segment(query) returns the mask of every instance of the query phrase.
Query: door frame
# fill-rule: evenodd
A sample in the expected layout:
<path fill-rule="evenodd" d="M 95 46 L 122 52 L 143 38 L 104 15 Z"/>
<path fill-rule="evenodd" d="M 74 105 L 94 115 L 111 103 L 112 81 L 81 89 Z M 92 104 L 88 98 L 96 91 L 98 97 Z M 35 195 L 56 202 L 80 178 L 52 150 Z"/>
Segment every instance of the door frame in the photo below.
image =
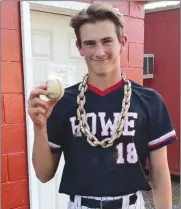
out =
<path fill-rule="evenodd" d="M 22 49 L 23 65 L 24 85 L 25 107 L 26 126 L 27 140 L 27 149 L 28 167 L 29 193 L 30 209 L 39 209 L 39 201 L 38 184 L 38 180 L 35 174 L 34 169 L 32 163 L 33 137 L 34 138 L 33 128 L 33 124 L 28 114 L 27 109 L 27 102 L 30 92 L 33 87 L 33 73 L 32 56 L 31 33 L 31 29 L 30 14 L 31 10 L 51 13 L 71 16 L 75 14 L 82 9 L 90 5 L 91 4 L 73 1 L 21 1 L 20 4 L 21 26 L 22 42 Z"/>

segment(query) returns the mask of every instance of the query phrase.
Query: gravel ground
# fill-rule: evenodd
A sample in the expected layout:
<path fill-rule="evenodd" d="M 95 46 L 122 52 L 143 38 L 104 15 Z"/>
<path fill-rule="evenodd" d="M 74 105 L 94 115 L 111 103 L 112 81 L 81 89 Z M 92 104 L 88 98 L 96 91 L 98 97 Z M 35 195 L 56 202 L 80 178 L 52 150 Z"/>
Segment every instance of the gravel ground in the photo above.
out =
<path fill-rule="evenodd" d="M 180 201 L 180 182 L 176 181 L 172 181 L 172 186 L 173 202 L 173 209 L 179 209 L 181 208 Z M 153 202 L 152 195 L 152 193 L 150 192 L 144 192 L 143 194 L 145 201 L 146 205 L 146 209 L 155 209 Z"/>

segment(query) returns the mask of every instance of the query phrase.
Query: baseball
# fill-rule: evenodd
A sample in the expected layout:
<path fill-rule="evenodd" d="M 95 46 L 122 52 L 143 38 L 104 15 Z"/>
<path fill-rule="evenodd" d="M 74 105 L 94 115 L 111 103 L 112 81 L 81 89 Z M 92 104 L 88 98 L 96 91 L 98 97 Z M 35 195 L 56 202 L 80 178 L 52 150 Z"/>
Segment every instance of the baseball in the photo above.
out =
<path fill-rule="evenodd" d="M 64 94 L 64 87 L 62 83 L 63 82 L 61 82 L 57 79 L 50 79 L 52 80 L 48 80 L 47 83 L 47 87 L 48 95 L 46 97 L 51 100 L 59 100 Z"/>

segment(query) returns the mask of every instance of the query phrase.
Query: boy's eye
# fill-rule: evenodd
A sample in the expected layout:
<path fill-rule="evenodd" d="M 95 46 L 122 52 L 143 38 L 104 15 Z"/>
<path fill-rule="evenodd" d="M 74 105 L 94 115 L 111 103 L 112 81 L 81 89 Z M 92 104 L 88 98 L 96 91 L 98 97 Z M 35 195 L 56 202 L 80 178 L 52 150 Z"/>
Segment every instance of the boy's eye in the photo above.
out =
<path fill-rule="evenodd" d="M 84 43 L 89 46 L 95 45 L 95 42 L 91 41 Z"/>
<path fill-rule="evenodd" d="M 104 40 L 103 43 L 108 43 L 112 42 L 112 40 Z"/>

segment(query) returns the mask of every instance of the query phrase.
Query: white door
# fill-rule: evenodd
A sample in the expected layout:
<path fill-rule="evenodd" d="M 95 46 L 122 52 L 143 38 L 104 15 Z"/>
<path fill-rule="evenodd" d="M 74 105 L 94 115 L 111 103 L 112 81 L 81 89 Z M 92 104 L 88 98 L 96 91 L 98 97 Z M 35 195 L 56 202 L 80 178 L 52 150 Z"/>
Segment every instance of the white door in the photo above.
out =
<path fill-rule="evenodd" d="M 69 86 L 82 80 L 83 75 L 87 72 L 86 64 L 80 55 L 75 45 L 75 40 L 76 40 L 73 29 L 69 25 L 70 20 L 71 16 L 60 15 L 47 13 L 43 12 L 31 11 L 31 31 L 32 39 L 31 41 L 32 45 L 33 67 L 34 85 L 36 86 L 38 83 L 46 81 L 52 74 L 52 70 L 56 73 L 61 73 L 62 78 L 65 86 Z M 64 195 L 58 193 L 58 190 L 61 178 L 62 171 L 64 164 L 64 159 L 62 155 L 62 157 L 55 178 L 46 184 L 38 183 L 39 195 L 39 203 L 40 201 L 39 209 L 66 209 L 68 201 L 68 196 Z"/>

